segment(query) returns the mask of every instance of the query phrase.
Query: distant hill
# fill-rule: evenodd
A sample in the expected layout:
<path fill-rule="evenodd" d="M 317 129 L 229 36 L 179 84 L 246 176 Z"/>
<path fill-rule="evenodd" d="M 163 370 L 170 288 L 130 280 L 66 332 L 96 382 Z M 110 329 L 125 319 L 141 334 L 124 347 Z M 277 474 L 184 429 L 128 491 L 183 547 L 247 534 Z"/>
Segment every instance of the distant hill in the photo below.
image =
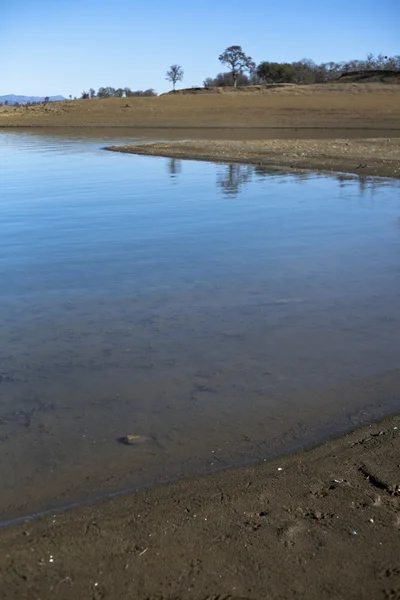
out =
<path fill-rule="evenodd" d="M 46 97 L 29 96 L 9 94 L 10 95 L 6 95 L 0 96 L 0 103 L 4 104 L 6 102 L 11 105 L 16 103 L 23 104 L 34 102 L 43 102 Z M 67 100 L 63 96 L 59 95 L 55 96 L 50 96 L 49 101 L 53 102 Z"/>

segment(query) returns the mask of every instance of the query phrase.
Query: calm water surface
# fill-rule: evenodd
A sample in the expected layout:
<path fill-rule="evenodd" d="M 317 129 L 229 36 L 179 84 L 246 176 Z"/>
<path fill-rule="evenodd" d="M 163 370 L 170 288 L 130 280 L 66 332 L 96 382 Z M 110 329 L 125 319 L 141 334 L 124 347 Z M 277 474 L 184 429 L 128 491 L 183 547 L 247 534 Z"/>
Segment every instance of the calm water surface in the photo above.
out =
<path fill-rule="evenodd" d="M 64 133 L 0 132 L 0 517 L 6 518 L 91 498 L 107 493 L 274 456 L 400 408 L 400 185 L 394 181 L 269 172 L 254 168 L 118 154 L 102 151 L 103 145 L 127 141 L 129 134 Z M 116 440 L 127 433 L 148 436 L 146 443 L 126 447 Z"/>

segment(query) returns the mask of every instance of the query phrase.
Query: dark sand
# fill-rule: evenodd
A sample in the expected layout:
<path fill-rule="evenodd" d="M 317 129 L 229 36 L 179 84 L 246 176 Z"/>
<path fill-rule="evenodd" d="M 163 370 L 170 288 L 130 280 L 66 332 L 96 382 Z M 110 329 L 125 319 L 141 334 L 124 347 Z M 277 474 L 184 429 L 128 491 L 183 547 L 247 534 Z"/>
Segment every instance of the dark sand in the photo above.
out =
<path fill-rule="evenodd" d="M 5 600 L 90 599 L 239 599 L 373 599 L 392 600 L 400 598 L 400 417 L 394 417 L 308 451 L 254 467 L 228 471 L 203 478 L 189 480 L 39 519 L 3 529 L 0 538 L 0 597 Z"/>

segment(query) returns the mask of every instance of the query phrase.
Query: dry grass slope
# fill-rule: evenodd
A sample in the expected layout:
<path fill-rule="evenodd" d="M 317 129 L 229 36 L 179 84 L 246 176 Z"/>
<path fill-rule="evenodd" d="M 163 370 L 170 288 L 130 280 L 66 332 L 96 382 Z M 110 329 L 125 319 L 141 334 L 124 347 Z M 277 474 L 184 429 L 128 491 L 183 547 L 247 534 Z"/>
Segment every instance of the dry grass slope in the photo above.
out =
<path fill-rule="evenodd" d="M 318 130 L 348 130 L 349 136 L 358 137 L 350 132 L 357 130 L 363 135 L 364 130 L 381 130 L 385 136 L 400 136 L 400 86 L 387 84 L 336 84 L 331 85 L 291 86 L 259 90 L 258 92 L 187 95 L 183 94 L 170 94 L 152 98 L 115 98 L 100 100 L 69 101 L 26 108 L 0 107 L 0 127 L 20 126 L 39 127 L 57 126 L 61 127 L 82 126 L 101 127 L 110 126 L 150 129 L 201 129 L 224 128 L 231 131 L 225 137 L 243 136 L 240 129 L 247 128 L 246 139 L 273 137 L 277 134 L 269 134 L 267 129 L 293 129 L 292 137 L 305 137 L 300 132 L 309 130 L 311 136 L 324 137 Z"/>

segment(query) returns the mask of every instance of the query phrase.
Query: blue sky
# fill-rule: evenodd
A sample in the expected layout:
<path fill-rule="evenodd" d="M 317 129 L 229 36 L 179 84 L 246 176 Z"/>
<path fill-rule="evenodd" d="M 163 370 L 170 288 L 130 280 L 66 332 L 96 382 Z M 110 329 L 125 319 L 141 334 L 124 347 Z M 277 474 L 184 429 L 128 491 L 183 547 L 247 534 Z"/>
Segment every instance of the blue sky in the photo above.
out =
<path fill-rule="evenodd" d="M 140 2 L 136 0 L 0 0 L 0 95 L 11 93 L 33 95 L 80 95 L 83 89 L 111 86 L 138 89 L 154 88 L 159 92 L 168 91 L 169 85 L 165 80 L 165 72 L 172 63 L 182 64 L 185 72 L 183 86 L 201 85 L 204 79 L 221 71 L 218 55 L 229 45 L 240 45 L 258 63 L 263 60 L 292 61 L 307 57 L 319 62 L 333 60 L 337 61 L 365 57 L 367 53 L 400 54 L 400 0 L 392 0 L 144 0 Z"/>

